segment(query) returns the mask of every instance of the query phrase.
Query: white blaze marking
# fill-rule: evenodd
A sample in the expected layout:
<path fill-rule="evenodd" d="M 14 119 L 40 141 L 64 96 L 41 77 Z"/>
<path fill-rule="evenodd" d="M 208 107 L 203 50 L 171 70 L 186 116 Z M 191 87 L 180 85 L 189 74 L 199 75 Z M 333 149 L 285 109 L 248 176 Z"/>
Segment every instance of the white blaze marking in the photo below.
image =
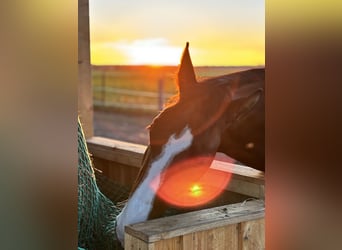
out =
<path fill-rule="evenodd" d="M 155 197 L 155 193 L 151 186 L 151 181 L 156 180 L 153 184 L 158 188 L 160 184 L 160 178 L 159 174 L 167 167 L 176 155 L 185 150 L 191 145 L 193 138 L 190 128 L 187 125 L 180 134 L 179 138 L 175 138 L 175 134 L 171 135 L 167 143 L 164 145 L 161 153 L 151 165 L 147 175 L 135 191 L 120 214 L 117 217 L 117 225 L 116 230 L 117 236 L 123 247 L 124 245 L 124 229 L 125 225 L 138 223 L 147 220 L 149 214 L 152 209 L 152 205 Z"/>

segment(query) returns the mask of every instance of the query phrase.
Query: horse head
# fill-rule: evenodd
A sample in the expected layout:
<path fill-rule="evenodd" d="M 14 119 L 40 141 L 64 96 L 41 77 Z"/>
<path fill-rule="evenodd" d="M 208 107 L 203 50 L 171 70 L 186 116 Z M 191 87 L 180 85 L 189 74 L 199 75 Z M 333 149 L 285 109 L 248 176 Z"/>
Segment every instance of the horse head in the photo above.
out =
<path fill-rule="evenodd" d="M 127 204 L 117 219 L 117 233 L 119 240 L 123 243 L 124 225 L 135 223 L 160 216 L 166 203 L 174 204 L 173 199 L 181 197 L 185 201 L 193 199 L 199 200 L 201 186 L 194 184 L 206 174 L 217 152 L 222 152 L 238 161 L 260 170 L 264 170 L 264 69 L 255 69 L 207 79 L 198 83 L 189 52 L 189 44 L 187 43 L 181 59 L 178 74 L 178 94 L 154 119 L 149 127 L 150 141 L 144 156 L 143 164 Z M 222 178 L 216 174 L 216 178 Z"/>

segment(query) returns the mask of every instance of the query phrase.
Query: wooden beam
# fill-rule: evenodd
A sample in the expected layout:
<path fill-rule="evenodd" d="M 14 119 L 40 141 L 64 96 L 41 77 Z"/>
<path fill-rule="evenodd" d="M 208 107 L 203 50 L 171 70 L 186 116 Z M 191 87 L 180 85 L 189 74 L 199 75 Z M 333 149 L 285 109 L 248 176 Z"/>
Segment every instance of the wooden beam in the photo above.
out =
<path fill-rule="evenodd" d="M 101 137 L 91 137 L 87 142 L 89 151 L 93 156 L 94 158 L 103 159 L 109 162 L 115 163 L 117 164 L 106 164 L 106 171 L 113 173 L 117 172 L 118 174 L 123 172 L 122 165 L 125 165 L 136 169 L 140 169 L 143 156 L 147 146 Z M 257 198 L 264 198 L 264 173 L 262 172 L 248 167 L 215 160 L 211 166 L 211 167 L 218 170 L 223 171 L 232 172 L 232 177 L 230 182 L 226 189 L 226 190 Z M 121 176 L 120 179 L 128 179 Z M 133 183 L 134 178 L 131 178 Z M 103 169 L 100 166 L 99 169 Z M 113 170 L 108 169 L 109 167 Z M 126 185 L 127 181 L 125 181 Z"/>
<path fill-rule="evenodd" d="M 121 141 L 102 137 L 93 137 L 89 139 L 88 138 L 87 143 L 89 151 L 93 156 L 122 164 L 128 165 L 134 167 L 140 168 L 143 156 L 146 149 L 146 146 Z"/>
<path fill-rule="evenodd" d="M 144 250 L 149 250 L 154 248 L 148 247 L 150 246 L 141 240 L 136 238 L 129 235 L 126 235 L 126 241 L 125 248 L 123 249 L 128 250 L 137 250 L 135 249 Z"/>
<path fill-rule="evenodd" d="M 253 229 L 262 229 L 262 225 L 260 226 L 263 222 L 265 211 L 264 200 L 253 200 L 255 201 L 250 201 L 201 210 L 152 220 L 127 226 L 125 227 L 126 239 L 131 239 L 128 237 L 134 237 L 148 244 L 156 242 L 196 233 L 215 229 L 226 230 L 221 228 L 224 227 L 241 223 L 246 223 L 240 228 L 242 239 L 244 239 L 249 236 L 246 234 L 254 235 L 252 228 Z M 245 224 L 250 221 L 257 221 L 253 224 Z M 219 232 L 214 232 L 218 234 L 216 237 L 221 237 Z M 124 241 L 129 245 L 130 245 L 129 241 Z M 233 228 L 229 228 L 230 231 L 235 229 Z M 254 238 L 250 237 L 254 242 Z M 260 244 L 264 243 L 262 240 Z"/>
<path fill-rule="evenodd" d="M 238 193 L 253 197 L 260 198 L 264 198 L 264 188 L 265 180 L 263 172 L 246 166 L 235 164 L 225 162 L 216 160 L 214 160 L 211 166 L 211 168 L 223 171 L 225 172 L 229 172 L 233 174 L 231 179 L 226 189 L 227 190 Z"/>
<path fill-rule="evenodd" d="M 234 173 L 236 179 L 257 184 L 261 184 L 263 185 L 265 180 L 264 176 L 264 172 L 245 166 L 226 162 L 217 160 L 214 160 L 211 166 L 211 168 L 227 172 Z"/>
<path fill-rule="evenodd" d="M 90 46 L 89 23 L 89 0 L 78 0 L 78 73 L 79 77 L 78 86 L 78 114 L 80 118 L 85 136 L 87 138 L 93 137 L 93 99 L 91 78 L 90 55 Z"/>
<path fill-rule="evenodd" d="M 256 220 L 241 222 L 239 226 L 239 250 L 261 249 L 265 249 L 265 223 L 264 218 Z"/>

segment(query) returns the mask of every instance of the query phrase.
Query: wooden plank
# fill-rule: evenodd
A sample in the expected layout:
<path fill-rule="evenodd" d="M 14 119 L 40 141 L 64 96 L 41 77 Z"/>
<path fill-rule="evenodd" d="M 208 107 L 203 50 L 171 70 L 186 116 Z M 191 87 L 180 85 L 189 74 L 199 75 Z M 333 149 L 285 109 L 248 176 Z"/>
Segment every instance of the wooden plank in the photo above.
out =
<path fill-rule="evenodd" d="M 159 110 L 157 102 L 156 104 L 146 104 L 128 103 L 123 103 L 106 101 L 106 102 L 104 105 L 102 101 L 94 101 L 94 105 L 96 106 L 108 108 L 112 108 L 128 110 L 133 110 L 152 111 L 155 113 Z"/>
<path fill-rule="evenodd" d="M 234 178 L 235 176 L 234 174 L 228 185 L 226 188 L 226 190 L 227 190 L 238 193 L 243 194 L 248 196 L 257 198 L 264 199 L 265 195 L 264 194 L 264 185 L 257 184 L 249 182 L 242 180 L 237 179 L 239 178 Z"/>
<path fill-rule="evenodd" d="M 141 97 L 154 98 L 159 98 L 159 94 L 158 92 L 146 91 L 139 90 L 123 89 L 124 88 L 105 86 L 106 87 L 100 86 L 94 86 L 92 90 L 96 92 L 100 92 L 104 91 L 108 93 L 111 93 L 121 95 L 128 95 Z M 169 98 L 173 96 L 175 94 L 168 93 L 164 93 L 165 98 Z"/>
<path fill-rule="evenodd" d="M 238 246 L 238 235 L 237 224 L 229 225 L 223 227 L 219 227 L 214 229 L 187 234 L 183 236 L 183 249 L 192 250 L 203 249 L 208 250 L 206 249 L 225 250 L 236 250 Z"/>
<path fill-rule="evenodd" d="M 251 220 L 259 219 L 264 217 L 265 210 L 264 205 L 264 201 L 260 200 L 256 200 L 252 201 L 249 201 L 207 209 L 182 214 L 168 217 L 161 218 L 131 225 L 126 226 L 125 232 L 148 243 L 155 242 L 164 239 L 168 239 L 191 233 L 212 229 L 212 228 L 225 226 Z"/>
<path fill-rule="evenodd" d="M 153 244 L 149 244 L 128 234 L 125 234 L 125 245 L 124 249 L 127 250 L 138 250 L 136 249 L 143 250 L 154 250 L 154 248 Z"/>
<path fill-rule="evenodd" d="M 265 223 L 264 218 L 261 218 L 261 219 L 250 221 L 241 222 L 240 226 L 239 235 L 239 250 L 248 250 L 253 249 L 260 250 L 265 249 Z"/>
<path fill-rule="evenodd" d="M 118 181 L 123 184 L 127 184 L 131 185 L 135 178 L 136 177 L 131 175 L 137 173 L 141 166 L 141 162 L 147 146 L 101 137 L 91 137 L 87 141 L 89 152 L 94 156 L 95 166 L 104 171 L 107 176 L 112 179 Z M 262 172 L 248 167 L 216 160 L 214 160 L 210 168 L 233 173 L 232 178 L 229 184 L 226 188 L 226 190 L 257 198 L 264 198 L 264 173 Z M 115 162 L 106 165 L 105 167 L 99 166 L 99 159 L 103 159 L 109 162 Z M 101 163 L 103 166 L 104 161 L 100 161 Z M 135 168 L 132 170 L 129 168 Z M 125 174 L 126 171 L 129 174 Z"/>
<path fill-rule="evenodd" d="M 182 236 L 178 236 L 170 239 L 166 239 L 161 241 L 159 241 L 152 243 L 148 243 L 152 246 L 153 244 L 153 249 L 156 250 L 166 250 L 164 249 L 172 250 L 176 250 L 174 249 L 181 250 L 187 250 L 187 248 L 184 248 L 183 245 Z"/>
<path fill-rule="evenodd" d="M 131 166 L 140 168 L 142 159 L 146 148 L 146 146 L 121 141 L 102 137 L 95 137 L 97 136 L 87 139 L 88 150 L 91 154 L 99 158 L 105 159 L 109 161 L 112 161 Z"/>
<path fill-rule="evenodd" d="M 265 180 L 263 172 L 246 166 L 235 164 L 217 160 L 214 160 L 211 166 L 212 169 L 220 170 L 221 171 L 233 173 L 232 177 L 226 189 L 226 190 L 246 195 L 251 197 L 260 198 L 264 198 L 264 186 Z"/>
<path fill-rule="evenodd" d="M 212 169 L 220 170 L 222 171 L 234 173 L 234 178 L 238 180 L 242 180 L 244 181 L 263 185 L 265 180 L 264 176 L 264 172 L 245 166 L 236 164 L 234 164 L 222 161 L 214 160 L 211 166 Z"/>
<path fill-rule="evenodd" d="M 141 161 L 144 153 L 146 149 L 146 145 L 135 144 L 108 138 L 94 136 L 94 137 L 88 139 L 87 142 L 89 151 L 96 157 L 105 159 L 110 161 L 114 161 L 122 164 L 129 165 L 137 167 L 141 167 Z M 227 163 L 222 161 L 214 160 L 211 168 L 219 170 L 233 173 L 233 179 L 264 185 L 264 173 L 260 171 L 245 166 L 234 164 Z"/>
<path fill-rule="evenodd" d="M 104 175 L 116 183 L 127 187 L 131 187 L 133 184 L 139 171 L 139 168 L 117 163 L 96 157 L 92 157 L 95 168 L 101 171 L 103 175 Z"/>
<path fill-rule="evenodd" d="M 232 224 L 234 225 L 226 226 L 224 228 L 224 244 L 222 249 L 233 250 L 237 249 L 238 245 L 238 224 Z"/>

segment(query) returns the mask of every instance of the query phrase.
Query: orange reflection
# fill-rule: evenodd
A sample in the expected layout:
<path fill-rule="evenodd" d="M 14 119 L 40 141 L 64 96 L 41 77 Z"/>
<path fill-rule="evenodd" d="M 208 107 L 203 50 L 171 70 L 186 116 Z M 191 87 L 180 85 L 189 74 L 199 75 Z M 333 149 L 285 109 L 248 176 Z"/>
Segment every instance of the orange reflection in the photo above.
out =
<path fill-rule="evenodd" d="M 210 168 L 211 158 L 205 157 L 198 157 L 192 159 L 186 160 L 173 165 L 166 169 L 162 175 L 155 178 L 151 186 L 160 198 L 169 203 L 175 206 L 182 207 L 192 207 L 204 204 L 216 198 L 224 189 L 227 185 L 231 177 L 231 173 Z M 163 184 L 158 185 L 159 181 Z"/>

